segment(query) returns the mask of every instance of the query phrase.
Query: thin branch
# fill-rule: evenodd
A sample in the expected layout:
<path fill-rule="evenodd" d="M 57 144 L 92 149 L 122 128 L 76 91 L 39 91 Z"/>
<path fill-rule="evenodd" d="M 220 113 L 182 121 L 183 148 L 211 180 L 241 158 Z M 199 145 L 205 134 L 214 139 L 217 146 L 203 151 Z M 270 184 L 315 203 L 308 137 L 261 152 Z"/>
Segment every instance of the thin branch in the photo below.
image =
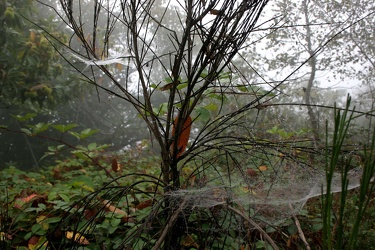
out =
<path fill-rule="evenodd" d="M 231 206 L 227 206 L 228 209 L 234 212 L 240 216 L 244 219 L 250 224 L 255 227 L 272 247 L 274 250 L 278 250 L 279 249 L 278 247 L 268 234 L 254 221 L 250 218 L 237 209 Z"/>

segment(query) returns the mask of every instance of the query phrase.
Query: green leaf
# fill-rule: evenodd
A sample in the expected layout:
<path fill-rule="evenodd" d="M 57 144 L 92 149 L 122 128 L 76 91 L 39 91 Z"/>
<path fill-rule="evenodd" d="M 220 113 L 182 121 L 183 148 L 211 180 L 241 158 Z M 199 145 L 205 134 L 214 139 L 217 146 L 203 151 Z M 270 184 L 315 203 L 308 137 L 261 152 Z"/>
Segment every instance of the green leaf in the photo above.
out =
<path fill-rule="evenodd" d="M 80 137 L 80 139 L 84 139 L 98 132 L 98 130 L 93 130 L 95 129 L 86 128 L 88 129 L 85 129 L 81 132 Z"/>
<path fill-rule="evenodd" d="M 76 132 L 70 131 L 67 132 L 72 135 L 78 139 L 80 139 L 80 134 Z"/>
<path fill-rule="evenodd" d="M 49 156 L 57 154 L 54 152 L 46 152 L 40 159 L 39 161 L 41 161 L 45 158 Z"/>
<path fill-rule="evenodd" d="M 270 129 L 266 130 L 266 132 L 271 134 L 275 134 L 279 133 L 279 129 L 277 125 L 275 126 L 274 126 Z"/>
<path fill-rule="evenodd" d="M 200 75 L 200 77 L 204 78 L 208 76 L 208 72 L 209 73 L 207 69 L 204 69 Z"/>
<path fill-rule="evenodd" d="M 156 113 L 158 115 L 162 115 L 168 112 L 168 103 L 166 102 L 164 103 L 162 103 L 158 108 L 153 110 L 155 114 Z"/>
<path fill-rule="evenodd" d="M 260 240 L 258 241 L 257 241 L 255 245 L 256 245 L 256 249 L 259 249 L 267 247 L 266 246 L 265 242 Z"/>
<path fill-rule="evenodd" d="M 97 148 L 97 144 L 95 143 L 90 143 L 87 147 L 89 151 L 92 151 L 96 149 Z"/>
<path fill-rule="evenodd" d="M 317 223 L 312 225 L 312 230 L 313 232 L 317 232 L 321 230 L 323 228 L 323 224 L 321 223 Z"/>
<path fill-rule="evenodd" d="M 69 196 L 65 195 L 67 194 L 60 193 L 59 195 L 65 202 L 69 202 L 70 200 Z"/>
<path fill-rule="evenodd" d="M 48 201 L 52 201 L 56 199 L 57 197 L 57 192 L 53 191 L 54 192 L 50 192 L 48 195 Z"/>
<path fill-rule="evenodd" d="M 29 113 L 23 116 L 19 115 L 12 115 L 12 117 L 13 117 L 19 121 L 23 122 L 31 119 L 37 115 L 36 113 Z"/>
<path fill-rule="evenodd" d="M 204 107 L 208 110 L 214 111 L 217 110 L 218 106 L 216 104 L 212 103 L 209 104 Z"/>
<path fill-rule="evenodd" d="M 67 125 L 53 125 L 52 127 L 62 133 L 64 133 L 78 126 L 77 124 L 69 124 Z"/>
<path fill-rule="evenodd" d="M 112 227 L 116 227 L 121 223 L 121 219 L 113 217 L 111 220 L 111 222 L 110 222 Z"/>
<path fill-rule="evenodd" d="M 224 102 L 228 101 L 228 97 L 227 99 L 226 95 L 220 94 L 211 93 L 206 96 L 209 98 L 213 98 L 219 100 L 220 102 Z"/>
<path fill-rule="evenodd" d="M 29 240 L 33 234 L 33 232 L 31 232 L 27 233 L 24 237 L 24 240 Z M 19 249 L 18 247 L 17 249 Z"/>
<path fill-rule="evenodd" d="M 173 79 L 169 77 L 165 78 L 164 77 L 164 82 L 168 84 L 173 82 Z"/>
<path fill-rule="evenodd" d="M 207 108 L 202 107 L 198 107 L 196 110 L 197 113 L 199 118 L 203 120 L 204 121 L 208 121 L 210 118 L 210 114 L 209 110 L 205 109 Z"/>
<path fill-rule="evenodd" d="M 77 151 L 72 151 L 73 154 L 80 159 L 81 159 L 85 161 L 89 159 L 87 155 L 83 152 L 79 150 L 75 150 Z"/>
<path fill-rule="evenodd" d="M 232 75 L 232 72 L 228 71 L 229 72 L 224 72 L 219 75 L 219 79 L 230 79 Z"/>
<path fill-rule="evenodd" d="M 46 130 L 50 127 L 51 124 L 39 123 L 35 125 L 29 125 L 28 127 L 32 129 L 33 130 L 33 134 L 37 134 L 42 132 Z"/>
<path fill-rule="evenodd" d="M 180 90 L 187 87 L 188 86 L 188 82 L 185 82 L 180 84 L 177 86 L 178 91 L 179 90 Z"/>
<path fill-rule="evenodd" d="M 236 86 L 238 90 L 240 90 L 242 92 L 248 92 L 248 90 L 246 86 Z"/>
<path fill-rule="evenodd" d="M 43 222 L 47 224 L 56 223 L 61 221 L 61 217 L 50 217 L 52 218 L 48 218 L 43 221 Z"/>
<path fill-rule="evenodd" d="M 95 129 L 86 128 L 88 129 L 85 129 L 79 133 L 73 132 L 74 131 L 69 131 L 67 132 L 74 136 L 76 137 L 76 138 L 81 140 L 86 138 L 98 132 L 98 130 L 93 130 Z"/>
<path fill-rule="evenodd" d="M 31 229 L 32 233 L 37 234 L 38 231 L 42 229 L 42 226 L 39 224 L 34 224 Z"/>
<path fill-rule="evenodd" d="M 32 135 L 32 132 L 29 130 L 25 128 L 21 128 L 22 133 L 23 132 L 27 135 Z"/>

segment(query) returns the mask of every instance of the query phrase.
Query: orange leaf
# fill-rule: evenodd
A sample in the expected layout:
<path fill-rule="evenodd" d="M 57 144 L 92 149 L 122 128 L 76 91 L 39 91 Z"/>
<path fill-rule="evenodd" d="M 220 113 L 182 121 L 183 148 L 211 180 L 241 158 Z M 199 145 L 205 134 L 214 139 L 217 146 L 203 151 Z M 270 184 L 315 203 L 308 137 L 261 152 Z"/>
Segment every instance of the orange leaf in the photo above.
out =
<path fill-rule="evenodd" d="M 21 198 L 17 198 L 15 201 L 14 206 L 16 208 L 21 209 L 23 205 L 29 202 L 34 198 L 38 196 L 38 195 L 34 193 L 26 197 Z"/>
<path fill-rule="evenodd" d="M 123 67 L 123 65 L 119 63 L 116 63 L 116 68 L 120 71 L 122 71 Z"/>
<path fill-rule="evenodd" d="M 181 155 L 186 149 L 188 142 L 190 134 L 192 122 L 192 120 L 190 116 L 188 116 L 185 121 L 182 127 L 181 131 L 179 135 L 176 135 L 176 138 L 178 142 L 177 145 L 177 150 L 178 150 L 176 158 L 177 157 L 178 159 Z M 178 123 L 178 117 L 174 120 L 172 132 L 172 137 L 175 137 L 176 129 L 176 127 Z M 174 148 L 174 143 L 172 143 L 171 148 L 171 152 L 173 152 Z"/>
<path fill-rule="evenodd" d="M 261 166 L 259 166 L 259 170 L 262 171 L 263 171 L 267 170 L 267 166 L 263 165 Z"/>
<path fill-rule="evenodd" d="M 280 153 L 279 152 L 278 157 L 283 158 L 287 155 L 284 155 L 286 154 Z"/>
<path fill-rule="evenodd" d="M 103 200 L 102 202 L 107 210 L 116 214 L 127 216 L 127 213 L 124 211 L 110 204 L 108 200 Z"/>

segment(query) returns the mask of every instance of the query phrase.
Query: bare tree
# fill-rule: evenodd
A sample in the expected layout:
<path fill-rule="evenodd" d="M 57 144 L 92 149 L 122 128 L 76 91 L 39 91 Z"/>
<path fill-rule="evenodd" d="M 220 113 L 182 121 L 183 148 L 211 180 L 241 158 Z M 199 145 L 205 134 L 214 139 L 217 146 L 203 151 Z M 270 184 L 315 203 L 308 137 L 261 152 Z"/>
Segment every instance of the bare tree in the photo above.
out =
<path fill-rule="evenodd" d="M 257 95 L 253 93 L 249 96 L 253 97 L 244 104 L 238 105 L 228 113 L 223 111 L 224 97 L 228 95 L 238 95 L 236 82 L 229 80 L 232 74 L 240 73 L 231 61 L 238 53 L 254 29 L 267 0 L 230 0 L 216 1 L 194 0 L 161 2 L 153 0 L 96 1 L 89 3 L 82 1 L 60 0 L 63 15 L 59 14 L 72 31 L 71 41 L 61 53 L 81 74 L 86 81 L 107 92 L 132 104 L 144 121 L 161 150 L 161 179 L 150 181 L 157 185 L 157 190 L 161 185 L 164 193 L 181 189 L 181 168 L 188 161 L 208 150 L 217 150 L 236 163 L 234 154 L 243 151 L 247 145 L 250 147 L 260 142 L 239 133 L 233 133 L 233 126 L 244 128 L 247 121 L 243 119 L 249 110 L 259 106 L 259 100 L 268 94 Z M 186 222 L 192 210 L 187 209 L 189 202 L 183 198 L 173 200 L 166 198 L 156 204 L 148 218 L 131 236 L 133 240 L 138 238 L 157 218 L 160 208 L 168 220 L 156 235 L 157 239 L 153 249 L 178 249 L 182 237 L 186 232 Z M 186 151 L 185 150 L 191 127 L 205 115 L 197 108 L 213 92 L 220 101 L 216 117 L 205 119 L 204 124 Z M 158 107 L 154 102 L 154 97 L 161 92 L 167 97 L 167 102 Z M 179 25 L 171 26 L 168 22 L 171 16 L 177 17 Z M 99 79 L 110 81 L 110 85 L 103 85 Z M 250 87 L 250 82 L 245 81 L 241 87 Z M 125 239 L 124 245 L 133 242 Z M 79 46 L 75 46 L 74 40 L 79 42 Z M 117 195 L 124 195 L 125 190 Z M 57 7 L 56 14 L 61 11 Z M 160 40 L 168 44 L 160 44 Z M 51 43 L 55 42 L 52 36 Z"/>
<path fill-rule="evenodd" d="M 180 188 L 179 176 L 177 167 L 179 162 L 191 152 L 202 146 L 212 138 L 212 134 L 219 134 L 222 128 L 229 125 L 230 119 L 248 110 L 251 105 L 241 107 L 229 116 L 220 117 L 214 129 L 203 137 L 198 138 L 191 146 L 187 152 L 179 152 L 178 143 L 183 130 L 184 124 L 211 88 L 222 91 L 231 87 L 231 83 L 220 83 L 220 77 L 251 33 L 267 1 L 263 0 L 249 1 L 228 0 L 224 1 L 190 1 L 165 2 L 164 12 L 155 14 L 154 10 L 162 3 L 155 1 L 95 1 L 91 10 L 84 10 L 86 14 L 91 12 L 91 24 L 82 19 L 84 3 L 61 0 L 61 6 L 65 15 L 61 17 L 74 32 L 72 39 L 78 38 L 81 48 L 76 48 L 68 45 L 67 50 L 74 55 L 77 60 L 86 63 L 89 68 L 85 71 L 79 70 L 87 81 L 131 103 L 142 117 L 161 149 L 163 181 L 173 189 Z M 153 97 L 159 90 L 167 94 L 168 101 L 162 110 L 154 106 Z M 120 29 L 124 40 L 120 45 L 123 51 L 114 58 L 111 52 L 119 37 L 113 37 L 113 31 Z M 165 17 L 169 12 L 177 16 L 181 27 L 173 29 L 167 26 Z M 169 41 L 167 49 L 160 49 L 156 41 L 160 33 L 167 34 Z M 112 70 L 113 62 L 124 64 L 125 77 L 120 78 Z M 116 88 L 108 88 L 98 83 L 97 79 L 100 74 L 105 74 Z M 136 76 L 134 80 L 129 77 L 130 72 Z M 175 126 L 175 133 L 171 133 L 171 126 Z M 160 75 L 170 80 L 164 82 Z M 100 26 L 100 21 L 104 21 L 104 27 Z M 77 68 L 76 64 L 71 64 Z"/>

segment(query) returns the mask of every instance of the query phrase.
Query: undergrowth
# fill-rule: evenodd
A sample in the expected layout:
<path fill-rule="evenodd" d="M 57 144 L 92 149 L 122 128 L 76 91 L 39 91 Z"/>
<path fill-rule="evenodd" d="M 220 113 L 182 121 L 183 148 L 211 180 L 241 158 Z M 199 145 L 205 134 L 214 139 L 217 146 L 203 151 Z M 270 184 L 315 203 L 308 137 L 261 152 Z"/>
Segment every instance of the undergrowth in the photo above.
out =
<path fill-rule="evenodd" d="M 149 249 L 158 244 L 157 240 L 170 220 L 178 220 L 179 216 L 172 218 L 163 218 L 163 211 L 167 201 L 158 179 L 160 172 L 157 158 L 150 152 L 140 158 L 139 148 L 121 155 L 103 157 L 103 150 L 96 151 L 97 159 L 106 169 L 101 169 L 96 166 L 73 157 L 57 161 L 55 165 L 36 172 L 25 172 L 13 167 L 2 170 L 1 175 L 1 249 L 41 249 L 52 248 L 50 243 L 55 242 L 53 247 L 63 249 L 76 249 L 80 248 L 89 249 L 118 249 L 125 246 L 133 246 L 125 249 Z M 175 207 L 181 208 L 183 214 L 191 214 L 186 222 L 187 232 L 181 240 L 182 249 L 216 249 L 223 246 L 227 249 L 272 249 L 260 231 L 247 223 L 241 216 L 227 208 L 236 204 L 225 204 L 204 208 L 191 207 L 187 204 Z M 311 249 L 325 248 L 322 239 L 323 227 L 321 203 L 318 197 L 309 201 L 296 217 L 309 245 L 315 247 Z M 300 238 L 295 221 L 291 218 L 278 225 L 269 225 L 264 227 L 265 233 L 270 236 L 280 249 L 304 249 L 304 245 Z M 363 222 L 359 230 L 357 246 L 362 249 L 372 249 L 375 223 L 371 218 L 375 215 L 374 194 L 367 194 L 370 200 L 368 208 L 363 215 Z M 359 190 L 349 191 L 345 204 L 344 237 L 348 235 L 353 225 L 358 207 Z M 333 194 L 332 219 L 333 229 L 337 226 L 337 215 L 340 209 L 340 194 Z M 222 199 L 220 193 L 213 191 L 212 196 Z"/>

